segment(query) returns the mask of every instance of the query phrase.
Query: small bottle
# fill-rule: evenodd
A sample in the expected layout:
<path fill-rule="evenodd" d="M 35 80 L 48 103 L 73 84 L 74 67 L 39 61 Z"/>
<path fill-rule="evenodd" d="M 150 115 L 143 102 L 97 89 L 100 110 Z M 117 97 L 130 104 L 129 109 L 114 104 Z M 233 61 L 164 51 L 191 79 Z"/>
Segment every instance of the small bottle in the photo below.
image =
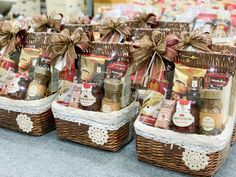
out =
<path fill-rule="evenodd" d="M 121 98 L 122 82 L 118 79 L 105 79 L 104 83 L 105 95 L 102 101 L 102 112 L 108 112 L 119 111 L 121 108 Z"/>
<path fill-rule="evenodd" d="M 188 90 L 187 95 L 187 100 L 191 101 L 191 109 L 190 113 L 194 116 L 195 120 L 195 131 L 197 132 L 199 129 L 199 120 L 200 104 L 200 94 L 199 89 L 198 78 L 194 77 L 193 77 L 191 82 L 191 86 Z"/>
<path fill-rule="evenodd" d="M 44 97 L 46 93 L 46 87 L 47 89 L 46 83 L 48 82 L 50 75 L 50 71 L 46 68 L 41 66 L 37 66 L 35 69 L 35 73 L 33 81 L 30 84 L 27 91 L 26 100 L 35 100 L 40 99 Z"/>

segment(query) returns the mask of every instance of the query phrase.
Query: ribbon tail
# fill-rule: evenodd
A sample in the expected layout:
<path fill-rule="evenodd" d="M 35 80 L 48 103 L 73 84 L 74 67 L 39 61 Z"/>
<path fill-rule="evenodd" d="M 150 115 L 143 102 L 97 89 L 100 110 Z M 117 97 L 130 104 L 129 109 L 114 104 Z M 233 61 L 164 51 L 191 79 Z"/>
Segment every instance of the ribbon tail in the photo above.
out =
<path fill-rule="evenodd" d="M 108 32 L 104 35 L 102 36 L 101 41 L 102 42 L 109 42 L 109 41 L 113 34 L 110 30 L 109 32 Z"/>

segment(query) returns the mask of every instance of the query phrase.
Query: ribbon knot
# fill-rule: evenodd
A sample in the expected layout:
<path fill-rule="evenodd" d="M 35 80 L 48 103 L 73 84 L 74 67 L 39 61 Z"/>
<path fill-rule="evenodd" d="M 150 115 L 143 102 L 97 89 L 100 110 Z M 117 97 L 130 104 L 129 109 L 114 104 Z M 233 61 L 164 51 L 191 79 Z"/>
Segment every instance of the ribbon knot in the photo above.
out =
<path fill-rule="evenodd" d="M 52 29 L 56 31 L 56 32 L 60 32 L 61 24 L 60 22 L 62 18 L 64 17 L 62 16 L 64 15 L 60 14 L 59 15 L 60 15 L 61 19 L 57 19 L 54 17 L 58 14 L 54 13 L 53 13 L 49 15 L 42 15 L 34 16 L 32 20 L 33 24 L 35 25 L 34 27 L 34 31 L 37 32 L 45 32 L 49 29 L 51 28 Z"/>
<path fill-rule="evenodd" d="M 101 27 L 100 29 L 100 33 L 103 35 L 101 39 L 102 42 L 107 42 L 111 40 L 112 38 L 112 42 L 118 42 L 128 36 L 131 36 L 131 28 L 128 27 L 122 19 L 118 19 L 117 21 L 114 21 L 110 19 L 107 19 Z M 120 38 L 121 37 L 123 38 Z"/>
<path fill-rule="evenodd" d="M 211 49 L 210 51 L 209 47 L 212 43 L 211 35 L 208 33 L 200 33 L 196 32 L 188 33 L 186 32 L 181 34 L 181 38 L 180 42 L 176 47 L 176 49 L 182 50 L 186 49 L 190 46 L 191 46 L 196 49 L 207 52 L 211 52 Z"/>
<path fill-rule="evenodd" d="M 69 70 L 77 57 L 76 48 L 77 46 L 81 51 L 85 51 L 89 46 L 89 40 L 88 38 L 81 28 L 77 28 L 71 35 L 70 32 L 68 29 L 64 29 L 61 33 L 56 34 L 52 34 L 51 43 L 52 47 L 52 51 L 51 56 L 52 54 L 52 59 L 58 59 L 59 57 L 63 57 L 63 61 L 65 64 L 65 66 L 64 67 Z"/>
<path fill-rule="evenodd" d="M 0 48 L 2 49 L 1 52 L 2 55 L 6 55 L 13 51 L 15 48 L 20 46 L 24 45 L 26 36 L 26 30 L 24 30 L 20 29 L 17 25 L 12 23 L 13 22 L 7 21 L 5 21 L 0 23 Z"/>
<path fill-rule="evenodd" d="M 151 37 L 145 35 L 142 39 L 137 41 L 137 45 L 132 48 L 131 51 L 133 55 L 132 73 L 136 72 L 140 69 L 147 63 L 149 63 L 149 65 L 152 65 L 154 61 L 155 62 L 159 71 L 160 71 L 161 66 L 162 68 L 164 64 L 163 62 L 163 58 L 168 60 L 171 61 L 176 57 L 177 53 L 173 48 L 174 45 L 178 42 L 177 37 L 173 36 L 174 35 L 168 36 L 166 36 L 162 33 L 158 31 L 153 31 Z M 171 46 L 167 44 L 172 44 L 172 46 Z"/>
<path fill-rule="evenodd" d="M 139 28 L 152 28 L 156 26 L 157 24 L 156 19 L 156 15 L 151 13 L 147 14 L 148 13 L 139 13 L 135 16 L 134 16 L 133 20 L 137 22 L 138 22 Z"/>

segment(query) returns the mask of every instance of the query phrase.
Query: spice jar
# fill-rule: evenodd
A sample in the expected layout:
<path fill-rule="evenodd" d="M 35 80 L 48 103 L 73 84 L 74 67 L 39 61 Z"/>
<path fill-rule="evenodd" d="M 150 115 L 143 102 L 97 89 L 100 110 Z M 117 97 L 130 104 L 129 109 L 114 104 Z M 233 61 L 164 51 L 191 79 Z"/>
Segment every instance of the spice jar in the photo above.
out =
<path fill-rule="evenodd" d="M 33 81 L 30 84 L 28 88 L 27 94 L 26 96 L 26 100 L 35 100 L 40 99 L 44 97 L 46 93 L 46 84 L 48 81 L 50 76 L 50 72 L 47 67 L 46 67 L 39 66 L 35 67 L 35 73 Z"/>
<path fill-rule="evenodd" d="M 25 99 L 26 93 L 28 88 L 29 82 L 30 82 L 28 77 L 26 75 L 22 75 L 18 73 L 17 73 L 8 87 L 7 92 L 7 97 L 9 97 L 13 99 L 19 99 L 17 100 Z"/>
<path fill-rule="evenodd" d="M 120 97 L 121 99 L 122 82 L 118 79 L 105 79 L 104 83 L 105 95 L 102 101 L 102 112 L 108 112 L 119 111 L 121 108 L 121 102 Z"/>
<path fill-rule="evenodd" d="M 202 103 L 201 107 L 200 116 L 200 132 L 201 134 L 210 135 L 216 135 L 221 133 L 223 128 L 222 124 L 223 124 L 222 110 L 223 106 L 221 100 L 222 95 L 222 91 L 220 90 L 202 89 L 200 94 Z"/>
<path fill-rule="evenodd" d="M 81 88 L 80 99 L 80 103 L 79 107 L 84 110 L 95 111 L 100 111 L 101 107 L 101 105 L 103 94 L 102 88 L 97 84 L 87 83 L 83 83 Z"/>

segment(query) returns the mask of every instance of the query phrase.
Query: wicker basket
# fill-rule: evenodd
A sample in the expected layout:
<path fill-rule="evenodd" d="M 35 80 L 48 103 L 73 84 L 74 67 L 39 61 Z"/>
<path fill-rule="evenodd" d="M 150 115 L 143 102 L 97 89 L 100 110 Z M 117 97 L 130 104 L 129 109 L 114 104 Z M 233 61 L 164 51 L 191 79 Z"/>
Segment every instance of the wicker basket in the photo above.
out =
<path fill-rule="evenodd" d="M 9 129 L 28 134 L 30 135 L 39 136 L 43 135 L 47 133 L 55 128 L 55 123 L 50 106 L 51 108 L 51 103 L 55 97 L 55 95 L 39 100 L 33 101 L 13 100 L 8 98 L 2 97 L 0 97 L 0 127 Z"/>
<path fill-rule="evenodd" d="M 166 35 L 168 35 L 170 33 L 170 29 L 151 29 L 137 28 L 133 28 L 132 32 L 132 36 L 134 40 L 138 40 L 140 39 L 145 35 L 151 36 L 151 35 L 153 31 L 159 31 L 165 34 Z"/>
<path fill-rule="evenodd" d="M 136 117 L 138 113 L 138 109 L 139 105 L 137 102 L 134 102 L 129 106 L 117 112 L 107 113 L 87 111 L 82 110 L 63 106 L 54 101 L 52 105 L 53 112 L 56 122 L 57 131 L 58 137 L 64 139 L 97 148 L 98 149 L 112 151 L 117 151 L 124 145 L 129 142 L 132 138 L 133 122 Z"/>
<path fill-rule="evenodd" d="M 233 119 L 230 119 L 221 135 L 215 136 L 208 136 L 193 134 L 181 134 L 170 130 L 160 129 L 155 127 L 151 127 L 143 124 L 137 120 L 134 125 L 137 136 L 136 146 L 137 150 L 137 158 L 142 161 L 158 166 L 179 172 L 189 174 L 195 176 L 203 176 L 205 177 L 212 176 L 216 173 L 223 163 L 227 156 L 229 148 L 230 142 L 230 138 L 232 134 L 233 126 Z"/>

